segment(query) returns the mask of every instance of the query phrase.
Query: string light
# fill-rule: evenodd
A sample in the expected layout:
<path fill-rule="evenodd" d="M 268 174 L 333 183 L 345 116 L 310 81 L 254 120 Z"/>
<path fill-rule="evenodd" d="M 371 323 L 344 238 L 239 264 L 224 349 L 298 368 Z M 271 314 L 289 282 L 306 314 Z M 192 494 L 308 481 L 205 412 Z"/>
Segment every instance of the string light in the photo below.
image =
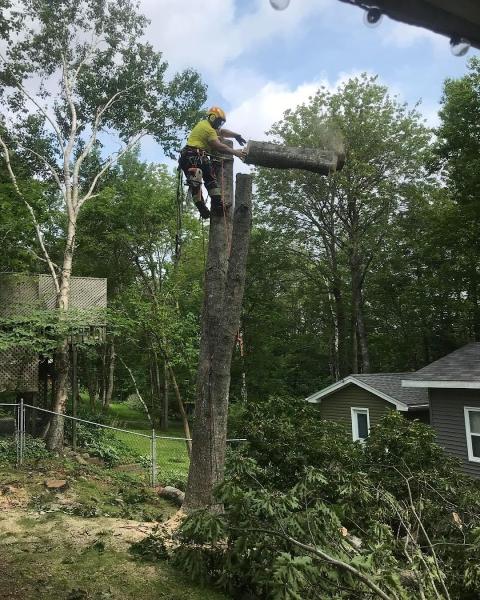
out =
<path fill-rule="evenodd" d="M 383 15 L 380 9 L 374 7 L 365 11 L 364 16 L 364 23 L 369 27 L 375 27 L 380 24 L 382 19 Z"/>
<path fill-rule="evenodd" d="M 463 38 L 456 38 L 452 37 L 450 41 L 450 47 L 451 51 L 454 56 L 461 57 L 465 55 L 469 50 L 471 46 L 470 42 Z"/>
<path fill-rule="evenodd" d="M 280 11 L 284 10 L 289 7 L 290 1 L 291 0 L 270 0 L 270 3 L 272 7 L 276 10 Z"/>

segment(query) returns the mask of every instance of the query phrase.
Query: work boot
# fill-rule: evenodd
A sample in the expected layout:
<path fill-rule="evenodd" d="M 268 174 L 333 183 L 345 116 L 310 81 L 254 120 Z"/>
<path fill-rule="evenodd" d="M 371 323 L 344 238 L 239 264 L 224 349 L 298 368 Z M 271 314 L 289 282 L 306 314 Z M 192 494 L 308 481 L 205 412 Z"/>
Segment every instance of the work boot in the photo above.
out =
<path fill-rule="evenodd" d="M 203 201 L 198 201 L 194 203 L 199 212 L 202 219 L 208 219 L 210 216 L 210 211 Z"/>

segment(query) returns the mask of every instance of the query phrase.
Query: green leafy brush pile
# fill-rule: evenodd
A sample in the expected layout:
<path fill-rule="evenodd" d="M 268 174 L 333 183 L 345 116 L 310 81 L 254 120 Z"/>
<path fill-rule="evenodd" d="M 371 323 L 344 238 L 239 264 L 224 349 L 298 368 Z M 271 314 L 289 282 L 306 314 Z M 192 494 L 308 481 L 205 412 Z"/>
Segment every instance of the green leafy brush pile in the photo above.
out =
<path fill-rule="evenodd" d="M 291 399 L 276 398 L 249 408 L 243 419 L 243 426 L 251 445 L 241 453 L 230 456 L 226 481 L 217 489 L 217 497 L 224 506 L 223 514 L 198 512 L 188 516 L 181 527 L 172 559 L 179 567 L 201 581 L 213 582 L 236 598 L 259 598 L 289 600 L 380 598 L 386 600 L 477 599 L 480 592 L 480 494 L 477 483 L 461 474 L 455 461 L 447 457 L 435 443 L 433 430 L 418 421 L 412 422 L 393 412 L 374 428 L 366 444 L 353 443 L 341 427 L 320 421 L 313 408 Z"/>

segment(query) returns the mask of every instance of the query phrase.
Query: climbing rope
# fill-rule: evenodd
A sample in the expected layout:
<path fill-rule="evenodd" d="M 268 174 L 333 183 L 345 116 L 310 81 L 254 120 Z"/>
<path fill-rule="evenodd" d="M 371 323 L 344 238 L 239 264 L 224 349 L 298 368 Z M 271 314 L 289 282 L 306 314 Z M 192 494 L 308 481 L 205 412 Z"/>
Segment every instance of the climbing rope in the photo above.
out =
<path fill-rule="evenodd" d="M 181 246 L 182 226 L 183 195 L 183 173 L 179 168 L 178 172 L 177 183 L 176 206 L 176 223 L 175 246 L 175 261 L 178 262 L 180 255 Z"/>
<path fill-rule="evenodd" d="M 204 278 L 205 276 L 206 266 L 206 262 L 205 241 L 205 228 L 203 220 L 201 216 L 199 218 L 201 224 L 202 234 L 202 242 L 203 262 L 203 268 Z"/>

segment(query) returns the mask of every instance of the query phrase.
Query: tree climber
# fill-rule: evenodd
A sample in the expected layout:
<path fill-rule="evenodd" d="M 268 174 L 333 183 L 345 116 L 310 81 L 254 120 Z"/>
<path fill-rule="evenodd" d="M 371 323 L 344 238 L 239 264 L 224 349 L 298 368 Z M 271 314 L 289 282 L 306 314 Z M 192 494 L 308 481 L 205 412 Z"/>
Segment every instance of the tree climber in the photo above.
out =
<path fill-rule="evenodd" d="M 212 163 L 210 154 L 213 152 L 233 155 L 243 160 L 246 152 L 242 149 L 235 150 L 219 141 L 219 137 L 228 138 L 234 138 L 242 147 L 247 141 L 239 134 L 222 127 L 226 120 L 225 112 L 218 107 L 211 107 L 208 111 L 206 117 L 194 126 L 187 140 L 187 145 L 180 151 L 179 166 L 186 175 L 189 191 L 200 214 L 203 219 L 209 218 L 210 212 L 206 205 L 202 195 L 202 177 L 211 199 L 211 209 L 213 214 L 223 215 L 222 192 L 216 179 L 215 167 Z"/>

